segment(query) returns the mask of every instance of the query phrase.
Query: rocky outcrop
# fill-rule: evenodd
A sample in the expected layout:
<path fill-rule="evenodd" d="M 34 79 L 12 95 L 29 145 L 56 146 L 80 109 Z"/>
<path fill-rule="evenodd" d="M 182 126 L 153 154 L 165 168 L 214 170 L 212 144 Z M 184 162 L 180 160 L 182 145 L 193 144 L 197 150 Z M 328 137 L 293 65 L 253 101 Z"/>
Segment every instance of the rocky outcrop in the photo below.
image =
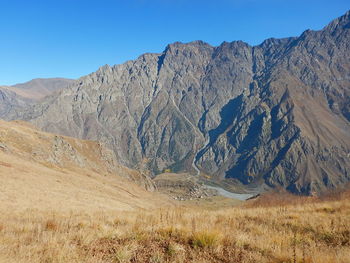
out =
<path fill-rule="evenodd" d="M 111 147 L 122 164 L 157 174 L 166 169 L 176 172 L 183 171 L 195 173 L 199 170 L 217 181 L 239 182 L 248 185 L 282 186 L 294 192 L 309 194 L 342 184 L 350 180 L 350 115 L 349 111 L 350 75 L 350 13 L 348 12 L 320 31 L 307 30 L 299 38 L 269 39 L 258 46 L 253 47 L 241 41 L 225 42 L 216 48 L 198 40 L 187 44 L 177 43 L 169 45 L 162 54 L 145 54 L 133 61 L 111 67 L 106 65 L 94 73 L 79 79 L 77 83 L 20 114 L 13 114 L 10 118 L 20 118 L 31 121 L 47 131 L 100 141 Z"/>

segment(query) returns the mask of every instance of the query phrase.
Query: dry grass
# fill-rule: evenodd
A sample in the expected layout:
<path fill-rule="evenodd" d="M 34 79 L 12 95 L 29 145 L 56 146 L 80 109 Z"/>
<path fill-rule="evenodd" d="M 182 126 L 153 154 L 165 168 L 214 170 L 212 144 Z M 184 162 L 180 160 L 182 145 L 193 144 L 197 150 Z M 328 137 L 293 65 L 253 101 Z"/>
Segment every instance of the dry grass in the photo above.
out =
<path fill-rule="evenodd" d="M 77 210 L 81 211 L 104 210 L 115 210 L 152 209 L 165 205 L 170 205 L 167 198 L 147 191 L 130 180 L 137 182 L 138 176 L 140 184 L 144 181 L 141 174 L 134 170 L 118 165 L 110 150 L 106 149 L 97 142 L 81 140 L 62 136 L 58 136 L 37 130 L 29 124 L 22 122 L 6 122 L 0 120 L 0 211 L 9 210 L 39 209 L 45 211 L 51 210 L 64 211 Z"/>
<path fill-rule="evenodd" d="M 243 205 L 246 207 L 268 207 L 298 205 L 310 203 L 321 202 L 336 201 L 341 200 L 350 199 L 350 184 L 348 183 L 343 186 L 342 188 L 338 188 L 334 190 L 330 190 L 320 193 L 319 192 L 319 196 L 309 196 L 295 195 L 288 192 L 284 189 L 280 189 L 262 194 L 259 198 L 254 198 L 250 200 Z"/>
<path fill-rule="evenodd" d="M 315 262 L 319 263 L 328 262 L 349 262 L 350 254 L 350 206 L 349 199 L 345 199 L 284 206 L 256 207 L 239 207 L 215 211 L 185 208 L 174 208 L 167 210 L 128 212 L 71 213 L 39 212 L 35 210 L 3 213 L 0 217 L 0 258 L 2 262 L 282 262 Z"/>

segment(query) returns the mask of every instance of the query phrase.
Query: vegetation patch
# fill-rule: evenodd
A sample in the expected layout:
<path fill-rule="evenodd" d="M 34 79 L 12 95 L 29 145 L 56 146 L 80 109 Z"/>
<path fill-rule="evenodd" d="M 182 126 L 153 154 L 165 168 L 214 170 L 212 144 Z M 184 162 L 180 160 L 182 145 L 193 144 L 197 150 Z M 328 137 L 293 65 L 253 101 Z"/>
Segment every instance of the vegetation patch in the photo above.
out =
<path fill-rule="evenodd" d="M 50 212 L 26 211 L 9 213 L 0 215 L 0 237 L 1 247 L 0 262 L 61 262 L 150 263 L 170 262 L 179 263 L 185 262 L 194 263 L 200 262 L 207 263 L 239 263 L 267 262 L 278 263 L 347 263 L 350 256 L 350 199 L 308 202 L 304 204 L 293 204 L 281 207 L 280 205 L 273 206 L 270 198 L 268 206 L 245 206 L 215 210 L 209 210 L 183 207 L 145 211 L 124 212 L 100 211 L 96 213 L 73 213 L 63 214 Z M 334 213 L 322 212 L 325 207 L 334 208 Z"/>

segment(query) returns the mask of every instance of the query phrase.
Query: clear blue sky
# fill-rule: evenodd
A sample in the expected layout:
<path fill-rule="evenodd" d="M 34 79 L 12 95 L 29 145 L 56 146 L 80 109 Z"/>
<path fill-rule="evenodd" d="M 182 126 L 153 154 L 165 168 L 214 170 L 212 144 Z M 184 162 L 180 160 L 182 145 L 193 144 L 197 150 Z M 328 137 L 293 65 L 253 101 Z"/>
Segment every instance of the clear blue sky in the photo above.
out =
<path fill-rule="evenodd" d="M 167 44 L 177 41 L 188 42 L 195 40 L 203 40 L 213 45 L 218 45 L 224 41 L 242 40 L 256 46 L 268 37 L 283 37 L 300 35 L 305 29 L 320 29 L 333 19 L 344 14 L 350 7 L 350 0 L 191 0 L 49 0 L 0 0 L 0 84 L 7 85 L 23 82 L 39 77 L 59 77 L 76 78 L 94 71 L 104 64 L 114 65 L 133 59 L 146 52 L 162 52 Z"/>

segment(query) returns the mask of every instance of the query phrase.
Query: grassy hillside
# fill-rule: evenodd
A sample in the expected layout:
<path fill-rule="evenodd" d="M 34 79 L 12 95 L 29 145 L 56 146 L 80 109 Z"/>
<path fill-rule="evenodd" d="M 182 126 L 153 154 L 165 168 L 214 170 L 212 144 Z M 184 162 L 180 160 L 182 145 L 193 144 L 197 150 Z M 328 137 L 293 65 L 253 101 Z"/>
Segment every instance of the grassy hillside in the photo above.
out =
<path fill-rule="evenodd" d="M 45 211 L 52 209 L 59 211 L 69 211 L 74 210 L 86 211 L 106 209 L 115 210 L 149 209 L 169 204 L 166 197 L 158 194 L 149 192 L 144 188 L 152 188 L 152 184 L 148 179 L 138 172 L 124 167 L 116 163 L 112 152 L 99 143 L 91 141 L 86 141 L 42 132 L 25 123 L 19 122 L 8 122 L 0 121 L 0 210 L 5 211 L 32 209 L 37 209 Z"/>
<path fill-rule="evenodd" d="M 214 211 L 191 208 L 176 208 L 147 211 L 121 212 L 104 211 L 99 213 L 83 212 L 59 213 L 53 209 L 43 212 L 28 210 L 20 212 L 7 211 L 0 216 L 0 258 L 2 262 L 281 262 L 348 263 L 350 256 L 350 199 L 344 198 L 327 201 L 311 200 L 307 202 L 293 205 L 269 205 L 265 207 L 239 207 Z"/>

